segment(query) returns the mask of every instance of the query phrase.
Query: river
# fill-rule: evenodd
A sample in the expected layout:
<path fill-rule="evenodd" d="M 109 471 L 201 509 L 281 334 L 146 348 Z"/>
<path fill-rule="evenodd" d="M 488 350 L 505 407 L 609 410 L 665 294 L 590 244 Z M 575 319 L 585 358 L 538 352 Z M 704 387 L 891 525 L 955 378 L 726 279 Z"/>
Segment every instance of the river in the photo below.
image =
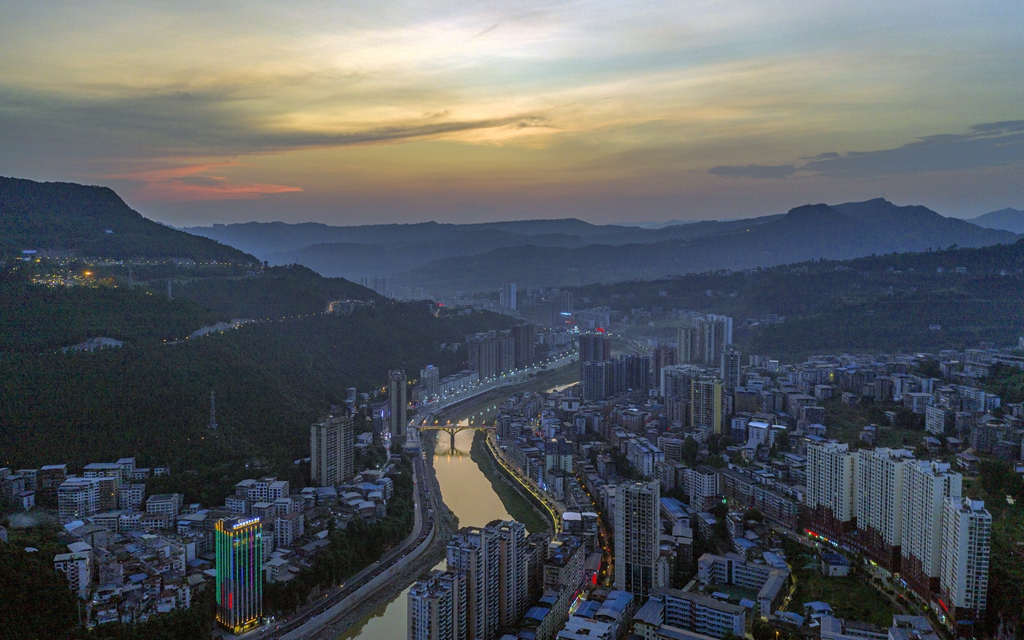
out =
<path fill-rule="evenodd" d="M 447 434 L 438 433 L 434 455 L 434 467 L 444 501 L 459 519 L 459 526 L 483 526 L 495 519 L 511 519 L 497 494 L 492 490 L 491 483 L 470 457 L 470 449 L 475 431 L 464 431 L 457 433 L 454 452 L 450 448 L 450 440 Z M 358 638 L 365 640 L 405 640 L 407 636 L 407 595 L 411 585 L 403 590 L 396 598 L 375 610 L 340 636 L 338 640 L 348 640 Z M 435 568 L 444 569 L 446 561 L 442 560 Z M 477 424 L 481 416 L 477 414 Z"/>

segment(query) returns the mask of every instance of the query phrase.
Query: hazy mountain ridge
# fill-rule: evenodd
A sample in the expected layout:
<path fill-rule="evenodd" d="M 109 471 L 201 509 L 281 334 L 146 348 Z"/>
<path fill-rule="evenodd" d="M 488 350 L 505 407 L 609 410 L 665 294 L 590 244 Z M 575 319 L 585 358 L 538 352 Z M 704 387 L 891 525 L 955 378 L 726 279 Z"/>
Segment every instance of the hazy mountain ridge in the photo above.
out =
<path fill-rule="evenodd" d="M 996 229 L 1001 229 L 1024 235 L 1024 211 L 1011 208 L 1006 208 L 999 210 L 990 212 L 977 217 L 970 220 L 972 223 L 982 227 Z"/>
<path fill-rule="evenodd" d="M 243 249 L 273 264 L 303 264 L 327 276 L 356 278 L 395 274 L 444 258 L 482 254 L 496 249 L 526 247 L 578 248 L 594 244 L 618 245 L 632 243 L 653 243 L 667 240 L 710 236 L 769 221 L 779 216 L 766 216 L 750 220 L 702 221 L 651 229 L 621 225 L 596 225 L 575 219 L 545 220 L 530 220 L 474 224 L 442 224 L 433 222 L 404 225 L 373 225 L 353 227 L 336 227 L 315 223 L 290 224 L 282 223 L 250 223 L 189 228 L 189 232 L 207 236 Z"/>
<path fill-rule="evenodd" d="M 673 240 L 643 245 L 593 245 L 582 248 L 556 251 L 540 249 L 495 250 L 481 255 L 439 260 L 393 279 L 400 284 L 424 287 L 444 295 L 452 292 L 494 289 L 504 281 L 518 282 L 521 286 L 555 286 L 654 278 L 719 269 L 751 269 L 815 259 L 845 259 L 876 254 L 913 252 L 949 247 L 953 245 L 975 247 L 1016 241 L 1017 235 L 1006 231 L 984 229 L 961 219 L 947 218 L 922 206 L 899 207 L 881 198 L 858 203 L 803 205 L 759 225 L 747 225 L 729 232 L 685 240 Z"/>
<path fill-rule="evenodd" d="M 162 225 L 146 218 L 132 209 L 110 188 L 59 182 L 40 182 L 14 178 L 0 177 L 0 257 L 16 257 L 23 250 L 52 250 L 79 257 L 116 259 L 149 258 L 185 258 L 246 263 L 255 262 L 254 257 L 232 247 Z"/>

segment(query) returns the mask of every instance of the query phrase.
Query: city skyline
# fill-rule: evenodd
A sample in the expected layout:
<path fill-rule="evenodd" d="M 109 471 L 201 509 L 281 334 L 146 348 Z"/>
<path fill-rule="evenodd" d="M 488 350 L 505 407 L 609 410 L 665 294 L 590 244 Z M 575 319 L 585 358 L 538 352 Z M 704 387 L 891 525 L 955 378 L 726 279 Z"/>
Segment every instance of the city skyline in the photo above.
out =
<path fill-rule="evenodd" d="M 741 3 L 675 5 L 657 2 L 639 10 L 610 3 L 462 4 L 431 7 L 408 4 L 283 7 L 266 4 L 196 6 L 108 2 L 47 8 L 26 4 L 7 8 L 0 32 L 0 139 L 0 175 L 107 184 L 146 216 L 174 225 L 257 220 L 320 221 L 334 224 L 576 217 L 600 223 L 747 217 L 777 213 L 807 202 L 836 202 L 881 196 L 960 217 L 1024 204 L 1019 178 L 1024 157 L 1022 8 L 1018 3 L 809 5 L 793 1 L 769 8 Z"/>

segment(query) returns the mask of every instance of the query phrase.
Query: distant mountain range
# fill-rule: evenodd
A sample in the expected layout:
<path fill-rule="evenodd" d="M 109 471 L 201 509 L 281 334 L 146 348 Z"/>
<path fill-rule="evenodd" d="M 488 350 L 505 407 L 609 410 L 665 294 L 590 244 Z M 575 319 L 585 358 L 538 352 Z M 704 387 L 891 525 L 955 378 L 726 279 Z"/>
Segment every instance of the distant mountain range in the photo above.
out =
<path fill-rule="evenodd" d="M 504 281 L 513 281 L 525 286 L 580 285 L 591 283 L 655 278 L 702 271 L 750 269 L 823 258 L 842 259 L 881 254 L 920 251 L 957 246 L 974 247 L 1013 242 L 1018 236 L 1008 231 L 984 229 L 963 220 L 944 217 L 922 206 L 900 207 L 880 198 L 870 201 L 829 206 L 822 204 L 797 207 L 783 216 L 749 221 L 738 229 L 702 236 L 647 244 L 593 245 L 577 249 L 556 250 L 533 247 L 494 250 L 480 255 L 434 261 L 415 270 L 394 277 L 395 282 L 428 288 L 439 293 L 495 289 Z"/>
<path fill-rule="evenodd" d="M 1024 234 L 1024 211 L 1008 208 L 991 212 L 989 212 L 969 221 L 981 227 L 1006 230 L 1019 234 Z"/>
<path fill-rule="evenodd" d="M 0 258 L 19 256 L 23 250 L 54 251 L 77 257 L 119 259 L 146 258 L 185 258 L 244 263 L 255 262 L 255 258 L 235 248 L 177 230 L 147 219 L 132 209 L 110 188 L 57 182 L 46 183 L 0 176 Z"/>
<path fill-rule="evenodd" d="M 190 228 L 186 230 L 237 247 L 273 264 L 303 264 L 325 275 L 354 279 L 390 275 L 392 287 L 421 287 L 436 298 L 458 291 L 495 290 L 501 282 L 512 281 L 524 286 L 557 286 L 653 278 L 707 270 L 756 268 L 820 258 L 843 259 L 869 255 L 943 248 L 951 246 L 982 246 L 1015 241 L 1016 233 L 941 215 L 922 206 L 899 207 L 881 198 L 866 202 L 798 207 L 785 214 L 730 221 L 672 222 L 664 226 L 595 225 L 575 219 L 519 221 L 463 225 L 431 223 L 340 227 L 318 224 L 252 223 Z"/>
<path fill-rule="evenodd" d="M 769 221 L 778 216 L 768 216 L 752 221 L 703 221 L 653 229 L 622 225 L 596 225 L 575 219 L 531 220 L 475 224 L 440 224 L 436 222 L 340 227 L 314 223 L 291 224 L 281 223 L 248 223 L 186 228 L 187 232 L 204 236 L 249 252 L 276 265 L 297 263 L 310 267 L 324 275 L 357 278 L 390 275 L 418 268 L 435 260 L 481 254 L 498 249 L 512 249 L 520 247 L 577 248 L 597 244 L 606 245 L 641 244 L 714 235 Z"/>
<path fill-rule="evenodd" d="M 422 287 L 428 296 L 439 297 L 459 291 L 496 290 L 502 282 L 515 282 L 523 286 L 566 286 L 660 277 L 722 269 L 739 270 L 824 258 L 836 259 L 960 246 L 974 247 L 1013 242 L 1024 229 L 1024 212 L 1006 208 L 969 221 L 944 217 L 922 206 L 898 206 L 881 198 L 858 203 L 805 205 L 781 214 L 742 220 L 692 222 L 656 228 L 621 225 L 597 225 L 575 219 L 529 220 L 459 225 L 433 222 L 345 227 L 320 224 L 246 223 L 175 230 L 142 217 L 109 188 L 0 178 L 0 256 L 13 257 L 25 249 L 47 250 L 85 257 L 127 259 L 176 257 L 243 263 L 265 260 L 276 265 L 301 264 L 327 277 L 361 278 L 390 276 L 392 288 Z"/>

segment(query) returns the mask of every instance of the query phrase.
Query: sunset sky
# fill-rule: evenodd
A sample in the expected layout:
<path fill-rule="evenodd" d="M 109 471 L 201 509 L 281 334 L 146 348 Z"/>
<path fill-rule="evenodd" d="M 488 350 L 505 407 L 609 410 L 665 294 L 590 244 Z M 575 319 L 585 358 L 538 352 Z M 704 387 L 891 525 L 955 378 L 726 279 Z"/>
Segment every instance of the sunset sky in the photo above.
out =
<path fill-rule="evenodd" d="M 573 216 L 600 223 L 741 217 L 775 213 L 809 202 L 840 202 L 882 196 L 901 204 L 924 204 L 944 214 L 970 217 L 1002 207 L 1024 208 L 1024 4 L 1020 0 L 807 2 L 800 1 L 498 2 L 341 2 L 72 2 L 10 0 L 0 7 L 0 175 L 109 185 L 146 216 L 178 225 L 256 220 L 315 221 L 342 224 L 435 220 L 450 222 Z"/>

